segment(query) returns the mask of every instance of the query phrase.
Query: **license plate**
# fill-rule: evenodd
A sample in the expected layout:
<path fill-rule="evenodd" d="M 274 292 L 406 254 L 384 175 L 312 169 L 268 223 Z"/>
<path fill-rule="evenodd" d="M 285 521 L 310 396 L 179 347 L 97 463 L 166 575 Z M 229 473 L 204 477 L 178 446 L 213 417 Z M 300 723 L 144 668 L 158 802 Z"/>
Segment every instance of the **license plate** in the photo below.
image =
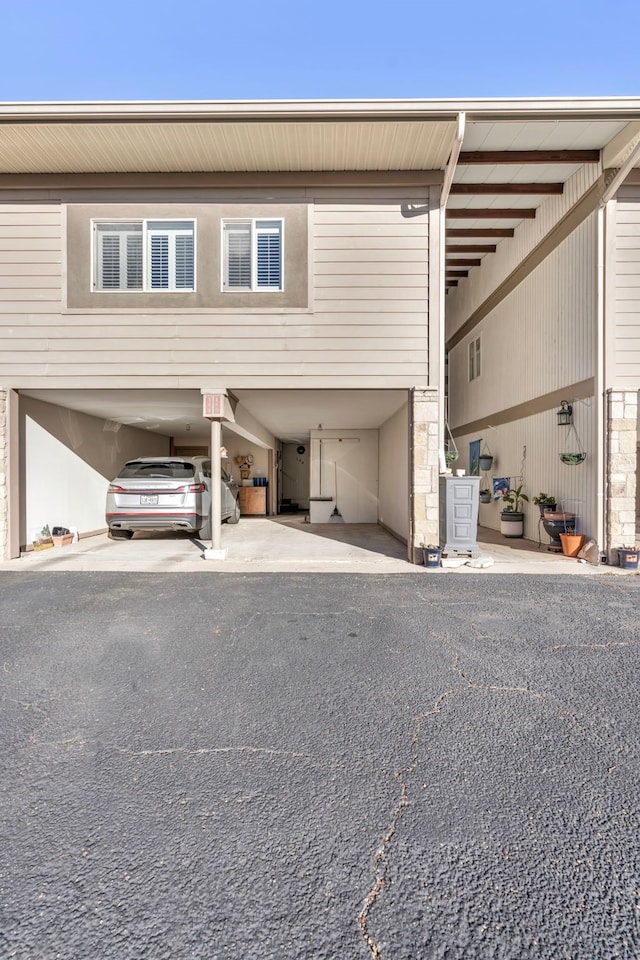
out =
<path fill-rule="evenodd" d="M 158 505 L 158 495 L 146 495 L 142 494 L 140 497 L 140 505 Z"/>

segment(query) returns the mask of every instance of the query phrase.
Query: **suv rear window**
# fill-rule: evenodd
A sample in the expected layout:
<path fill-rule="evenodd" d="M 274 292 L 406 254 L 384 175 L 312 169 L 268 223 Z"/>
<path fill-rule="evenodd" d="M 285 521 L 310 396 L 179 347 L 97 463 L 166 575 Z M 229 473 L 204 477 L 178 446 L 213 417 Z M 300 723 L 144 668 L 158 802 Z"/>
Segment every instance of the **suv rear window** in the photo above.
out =
<path fill-rule="evenodd" d="M 191 479 L 195 473 L 194 465 L 186 462 L 168 460 L 160 462 L 131 461 L 124 466 L 118 475 L 121 478 L 154 478 Z"/>

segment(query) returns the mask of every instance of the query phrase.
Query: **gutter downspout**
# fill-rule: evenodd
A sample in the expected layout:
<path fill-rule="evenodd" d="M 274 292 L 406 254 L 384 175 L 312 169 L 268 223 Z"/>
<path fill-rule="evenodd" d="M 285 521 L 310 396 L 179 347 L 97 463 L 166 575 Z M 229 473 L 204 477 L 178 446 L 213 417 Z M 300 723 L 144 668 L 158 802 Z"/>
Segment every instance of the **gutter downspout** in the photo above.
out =
<path fill-rule="evenodd" d="M 597 208 L 596 282 L 595 379 L 594 390 L 596 406 L 595 439 L 596 523 L 596 540 L 600 554 L 609 550 L 606 541 L 605 512 L 606 481 L 605 432 L 605 324 L 606 320 L 605 305 L 605 269 L 604 242 L 605 238 L 604 223 L 605 208 L 602 204 Z"/>
<path fill-rule="evenodd" d="M 439 328 L 439 352 L 438 399 L 439 420 L 438 425 L 438 446 L 441 470 L 444 469 L 445 461 L 444 453 L 445 437 L 445 354 L 446 334 L 445 311 L 446 269 L 446 208 L 464 138 L 466 118 L 465 112 L 458 113 L 456 133 L 450 156 L 446 166 L 440 200 L 439 235 L 440 263 Z"/>
<path fill-rule="evenodd" d="M 605 216 L 607 205 L 615 196 L 640 156 L 640 139 L 621 166 L 607 183 L 607 174 L 605 170 L 605 187 L 597 209 L 596 318 L 595 354 L 596 362 L 594 391 L 596 400 L 595 448 L 596 452 L 596 538 L 600 552 L 609 553 L 606 528 L 607 464 L 605 452 L 606 432 L 605 424 L 606 412 L 606 326 L 608 319 L 605 307 L 605 286 L 607 281 L 605 265 L 605 245 L 606 241 Z"/>

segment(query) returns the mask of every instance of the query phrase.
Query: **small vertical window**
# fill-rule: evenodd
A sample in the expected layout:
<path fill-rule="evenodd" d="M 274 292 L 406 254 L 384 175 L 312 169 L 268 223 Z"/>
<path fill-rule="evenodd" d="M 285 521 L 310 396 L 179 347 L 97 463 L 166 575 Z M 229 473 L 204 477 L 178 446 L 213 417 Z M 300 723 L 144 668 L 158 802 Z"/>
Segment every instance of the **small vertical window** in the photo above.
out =
<path fill-rule="evenodd" d="M 468 375 L 469 381 L 476 379 L 480 376 L 481 370 L 481 342 L 479 337 L 469 343 L 468 350 Z"/>
<path fill-rule="evenodd" d="M 283 224 L 281 220 L 248 220 L 244 221 L 223 221 L 223 291 L 281 291 L 283 287 L 282 241 L 283 231 Z"/>

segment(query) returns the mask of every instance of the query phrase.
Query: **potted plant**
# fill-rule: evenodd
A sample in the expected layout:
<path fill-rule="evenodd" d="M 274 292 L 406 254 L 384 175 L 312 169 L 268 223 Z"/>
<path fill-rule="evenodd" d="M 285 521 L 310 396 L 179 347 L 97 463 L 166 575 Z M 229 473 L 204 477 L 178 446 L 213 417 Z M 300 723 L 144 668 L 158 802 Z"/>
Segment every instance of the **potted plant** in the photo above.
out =
<path fill-rule="evenodd" d="M 537 496 L 533 498 L 533 504 L 539 506 L 540 516 L 543 517 L 546 512 L 555 512 L 557 505 L 556 498 L 541 491 Z"/>
<path fill-rule="evenodd" d="M 478 462 L 479 464 L 479 469 L 483 472 L 490 471 L 493 463 L 493 456 L 485 440 L 483 446 L 479 454 Z"/>
<path fill-rule="evenodd" d="M 524 492 L 524 484 L 521 483 L 517 488 L 509 488 L 505 493 L 502 499 L 508 505 L 501 511 L 500 524 L 500 532 L 506 537 L 515 538 L 519 538 L 523 537 L 524 527 L 524 513 L 521 509 L 522 502 L 528 502 L 529 498 Z"/>
<path fill-rule="evenodd" d="M 479 494 L 480 502 L 487 504 L 491 502 L 492 498 L 491 491 L 487 488 L 479 490 Z"/>

